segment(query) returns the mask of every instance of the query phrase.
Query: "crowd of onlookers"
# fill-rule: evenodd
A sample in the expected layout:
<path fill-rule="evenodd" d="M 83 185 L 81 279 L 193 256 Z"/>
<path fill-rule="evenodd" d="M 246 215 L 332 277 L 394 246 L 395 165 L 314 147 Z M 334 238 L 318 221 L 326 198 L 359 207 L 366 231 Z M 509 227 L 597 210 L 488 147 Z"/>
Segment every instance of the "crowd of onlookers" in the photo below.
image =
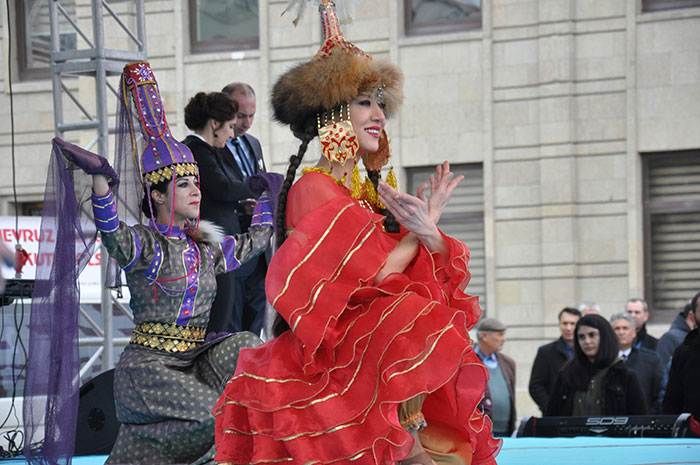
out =
<path fill-rule="evenodd" d="M 647 333 L 646 323 L 649 317 L 647 302 L 638 298 L 629 299 L 623 312 L 615 313 L 608 319 L 601 316 L 599 307 L 594 302 L 584 302 L 578 308 L 566 307 L 559 312 L 558 321 L 560 336 L 557 340 L 539 347 L 532 368 L 529 384 L 529 393 L 544 416 L 600 416 L 691 413 L 695 419 L 700 418 L 700 313 L 698 308 L 699 291 L 675 317 L 668 331 L 659 340 Z M 516 427 L 515 394 L 515 361 L 501 352 L 505 338 L 506 325 L 494 318 L 484 318 L 477 326 L 475 350 L 490 372 L 488 387 L 480 408 L 492 419 L 494 435 L 501 436 L 511 435 Z"/>

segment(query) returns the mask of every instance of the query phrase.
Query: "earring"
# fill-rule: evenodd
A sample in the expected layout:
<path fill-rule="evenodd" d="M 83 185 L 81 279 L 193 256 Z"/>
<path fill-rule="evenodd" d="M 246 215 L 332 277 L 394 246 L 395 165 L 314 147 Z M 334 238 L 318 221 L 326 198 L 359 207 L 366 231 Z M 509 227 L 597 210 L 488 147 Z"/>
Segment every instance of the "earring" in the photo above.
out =
<path fill-rule="evenodd" d="M 215 139 L 218 138 L 218 135 L 215 131 L 214 134 L 213 133 Z"/>
<path fill-rule="evenodd" d="M 383 129 L 380 135 L 378 150 L 372 153 L 366 153 L 362 154 L 362 159 L 366 169 L 370 171 L 380 171 L 383 166 L 387 164 L 391 156 L 391 152 L 390 141 L 387 133 L 385 129 Z"/>
<path fill-rule="evenodd" d="M 398 189 L 398 182 L 395 174 L 393 169 L 393 165 L 392 165 L 386 179 L 387 184 L 388 184 L 395 189 Z"/>
<path fill-rule="evenodd" d="M 162 200 L 156 200 L 156 203 L 160 205 L 164 204 L 164 200 L 160 199 Z"/>
<path fill-rule="evenodd" d="M 362 198 L 364 191 L 364 185 L 362 181 L 358 166 L 357 160 L 355 160 L 354 166 L 351 177 L 351 197 L 357 199 Z"/>
<path fill-rule="evenodd" d="M 331 120 L 327 121 L 327 115 L 324 115 L 324 120 L 322 125 L 321 118 L 321 114 L 317 115 L 317 124 L 322 151 L 323 156 L 329 160 L 338 162 L 343 166 L 348 158 L 354 159 L 359 149 L 359 143 L 355 132 L 349 119 L 349 105 L 346 103 L 345 108 L 341 107 L 339 121 L 335 121 L 335 110 L 331 110 Z M 343 118 L 343 111 L 344 109 L 346 118 Z"/>

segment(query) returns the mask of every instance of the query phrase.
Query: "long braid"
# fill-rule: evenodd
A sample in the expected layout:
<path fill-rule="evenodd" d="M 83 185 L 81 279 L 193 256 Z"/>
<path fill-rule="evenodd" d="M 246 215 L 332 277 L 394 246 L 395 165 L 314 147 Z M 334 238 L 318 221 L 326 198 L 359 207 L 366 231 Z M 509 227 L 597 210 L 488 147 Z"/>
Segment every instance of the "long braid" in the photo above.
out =
<path fill-rule="evenodd" d="M 317 129 L 312 125 L 301 131 L 293 131 L 294 135 L 302 141 L 296 154 L 290 156 L 289 163 L 284 181 L 279 193 L 276 216 L 276 247 L 279 248 L 286 238 L 286 207 L 288 192 L 294 182 L 297 170 L 303 159 L 308 147 L 309 142 L 317 135 Z M 290 328 L 286 322 L 277 312 L 272 327 L 273 336 L 277 337 Z"/>
<path fill-rule="evenodd" d="M 400 232 L 399 224 L 393 215 L 389 210 L 380 208 L 379 210 L 386 218 L 384 223 L 384 227 L 386 231 L 392 233 L 396 233 Z M 376 191 L 378 187 L 379 177 L 379 170 L 373 171 L 368 169 L 367 171 L 368 176 L 374 186 Z"/>
<path fill-rule="evenodd" d="M 309 144 L 309 140 L 302 140 L 297 154 L 290 156 L 289 163 L 284 181 L 279 193 L 276 216 L 276 245 L 279 249 L 286 237 L 286 205 L 288 193 L 295 179 L 297 169 L 302 161 Z"/>

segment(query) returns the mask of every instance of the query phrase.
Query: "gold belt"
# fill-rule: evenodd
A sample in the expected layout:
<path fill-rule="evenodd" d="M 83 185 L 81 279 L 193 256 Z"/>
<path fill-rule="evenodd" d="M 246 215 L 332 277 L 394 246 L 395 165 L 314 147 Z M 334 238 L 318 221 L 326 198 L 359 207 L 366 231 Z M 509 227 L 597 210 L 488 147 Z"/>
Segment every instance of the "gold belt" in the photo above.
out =
<path fill-rule="evenodd" d="M 145 322 L 140 324 L 136 325 L 131 336 L 130 343 L 168 352 L 183 352 L 197 347 L 203 343 L 206 331 L 206 327 L 196 327 L 165 323 L 153 322 Z"/>

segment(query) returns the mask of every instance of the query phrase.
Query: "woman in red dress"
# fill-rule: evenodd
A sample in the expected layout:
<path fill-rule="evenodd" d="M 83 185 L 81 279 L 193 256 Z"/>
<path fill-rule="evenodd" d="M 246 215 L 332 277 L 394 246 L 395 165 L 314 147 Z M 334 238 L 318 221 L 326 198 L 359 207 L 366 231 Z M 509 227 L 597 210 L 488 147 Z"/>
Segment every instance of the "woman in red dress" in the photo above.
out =
<path fill-rule="evenodd" d="M 376 178 L 390 155 L 384 124 L 401 100 L 401 73 L 393 65 L 375 60 L 341 36 L 331 1 L 324 0 L 321 8 L 326 42 L 313 59 L 286 72 L 272 89 L 275 118 L 288 125 L 302 142 L 298 154 L 292 156 L 277 208 L 278 249 L 269 266 L 266 282 L 267 298 L 282 318 L 276 328 L 282 334 L 257 348 L 241 352 L 236 372 L 215 408 L 217 462 L 234 464 L 315 463 L 390 464 L 486 464 L 493 463 L 501 443 L 491 437 L 491 423 L 477 408 L 487 382 L 487 371 L 474 353 L 468 333 L 481 315 L 477 297 L 463 293 L 470 277 L 467 266 L 469 251 L 463 243 L 442 234 L 435 224 L 461 177 L 455 178 L 445 162 L 431 179 L 429 200 L 423 197 L 424 185 L 416 196 L 403 194 Z M 301 178 L 291 185 L 309 143 L 318 134 L 323 153 L 315 167 L 305 169 Z M 361 156 L 373 182 L 360 182 L 357 162 Z"/>

